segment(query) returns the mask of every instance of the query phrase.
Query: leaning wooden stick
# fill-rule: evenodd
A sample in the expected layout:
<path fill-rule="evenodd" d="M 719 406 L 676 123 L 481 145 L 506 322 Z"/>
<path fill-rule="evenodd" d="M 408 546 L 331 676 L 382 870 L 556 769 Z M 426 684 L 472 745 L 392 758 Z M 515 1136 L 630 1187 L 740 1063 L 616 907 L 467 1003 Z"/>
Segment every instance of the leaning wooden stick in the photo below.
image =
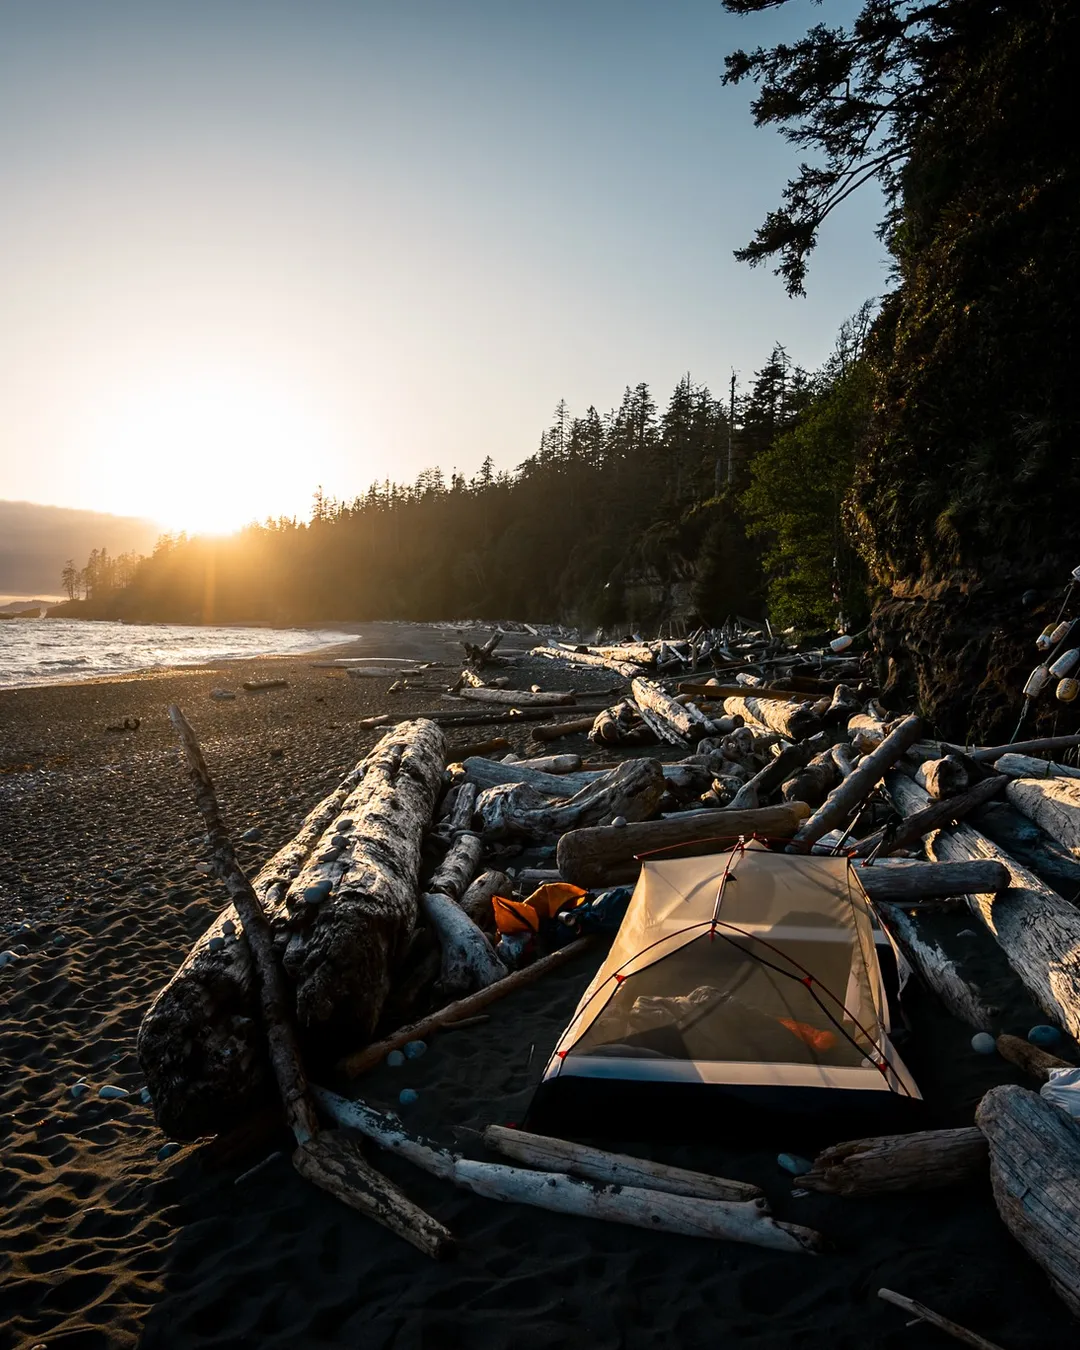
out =
<path fill-rule="evenodd" d="M 292 1159 L 298 1172 L 354 1208 L 385 1225 L 434 1258 L 447 1254 L 455 1241 L 449 1231 L 411 1201 L 363 1159 L 351 1141 L 331 1132 L 321 1134 L 288 1013 L 283 985 L 273 953 L 270 928 L 260 902 L 238 862 L 217 801 L 215 790 L 195 733 L 176 705 L 169 707 L 169 716 L 183 744 L 189 773 L 208 834 L 212 859 L 240 918 L 255 969 L 271 1061 L 289 1124 L 298 1145 Z"/>
<path fill-rule="evenodd" d="M 913 1299 L 882 1287 L 878 1292 L 879 1298 L 936 1327 L 976 1350 L 1002 1350 L 999 1345 L 963 1327 Z"/>
<path fill-rule="evenodd" d="M 342 1059 L 336 1067 L 351 1078 L 376 1067 L 392 1050 L 401 1048 L 410 1041 L 423 1039 L 433 1032 L 471 1016 L 498 999 L 530 983 L 571 960 L 593 944 L 592 936 L 577 940 L 505 978 L 447 1006 L 425 1018 L 399 1029 L 388 1037 Z"/>

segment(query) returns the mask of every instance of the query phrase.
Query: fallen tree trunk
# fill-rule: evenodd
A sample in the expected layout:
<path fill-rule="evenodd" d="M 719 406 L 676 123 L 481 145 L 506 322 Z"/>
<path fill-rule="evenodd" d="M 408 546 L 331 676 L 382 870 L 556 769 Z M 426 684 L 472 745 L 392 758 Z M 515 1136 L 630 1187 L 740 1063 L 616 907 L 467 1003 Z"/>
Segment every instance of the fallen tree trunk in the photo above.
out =
<path fill-rule="evenodd" d="M 546 742 L 556 740 L 569 735 L 588 733 L 594 725 L 594 719 L 596 715 L 605 712 L 607 708 L 601 708 L 584 716 L 565 722 L 536 727 L 532 730 L 532 735 L 537 741 Z"/>
<path fill-rule="evenodd" d="M 467 889 L 460 903 L 462 909 L 479 929 L 492 939 L 497 931 L 492 901 L 495 896 L 511 897 L 514 885 L 506 873 L 496 870 L 489 870 L 480 874 Z"/>
<path fill-rule="evenodd" d="M 1019 1037 L 1003 1033 L 996 1038 L 998 1052 L 1001 1056 L 1041 1082 L 1045 1082 L 1049 1080 L 1051 1070 L 1059 1068 L 1071 1068 L 1075 1067 L 1068 1062 Z"/>
<path fill-rule="evenodd" d="M 543 646 L 531 649 L 530 655 L 543 657 L 549 659 L 565 661 L 569 663 L 610 669 L 629 681 L 644 672 L 642 667 L 634 663 L 590 654 L 571 651 L 564 648 Z"/>
<path fill-rule="evenodd" d="M 800 741 L 822 730 L 821 718 L 803 703 L 785 702 L 751 695 L 726 697 L 723 702 L 724 711 L 729 715 L 738 716 L 776 732 L 791 741 Z"/>
<path fill-rule="evenodd" d="M 635 881 L 641 868 L 637 855 L 696 856 L 717 852 L 740 837 L 789 838 L 809 811 L 803 802 L 744 811 L 719 809 L 681 814 L 666 820 L 568 831 L 560 838 L 556 855 L 562 879 L 583 887 L 618 884 Z"/>
<path fill-rule="evenodd" d="M 638 759 L 625 762 L 567 799 L 547 799 L 526 784 L 504 784 L 485 790 L 478 799 L 478 811 L 484 823 L 485 833 L 494 839 L 509 837 L 528 839 L 536 842 L 553 841 L 566 832 L 586 826 L 605 824 L 620 816 L 629 821 L 646 820 L 655 810 L 665 789 L 663 772 L 658 762 L 651 759 Z"/>
<path fill-rule="evenodd" d="M 247 944 L 239 939 L 243 925 L 231 902 L 207 929 L 144 1016 L 137 1039 L 137 1053 L 160 1127 L 173 1139 L 187 1140 L 229 1129 L 252 1115 L 268 1098 L 271 1087 L 269 1064 L 258 1019 L 254 969 Z M 251 884 L 260 902 L 272 916 L 283 904 L 288 888 L 365 773 L 368 762 L 365 758 L 305 818 L 296 835 L 265 864 Z"/>
<path fill-rule="evenodd" d="M 942 744 L 942 751 L 961 751 L 976 761 L 992 763 L 1006 753 L 1027 754 L 1034 754 L 1064 750 L 1080 747 L 1080 735 L 1068 735 L 1059 737 L 1044 738 L 998 746 L 967 749 L 965 747 Z"/>
<path fill-rule="evenodd" d="M 1036 823 L 1074 857 L 1080 857 L 1080 782 L 1067 778 L 1020 778 L 1011 780 L 1006 789 L 1006 797 L 1021 813 Z"/>
<path fill-rule="evenodd" d="M 1080 1035 L 1080 912 L 994 845 L 986 836 L 963 824 L 950 831 L 938 831 L 927 848 L 934 861 L 964 861 L 981 858 L 1002 862 L 1010 872 L 1011 887 L 1002 892 L 969 894 L 968 905 L 993 934 L 1009 962 L 1040 1007 L 1075 1038 Z M 929 800 L 923 790 L 899 773 L 889 775 L 888 790 L 902 813 L 911 815 Z"/>
<path fill-rule="evenodd" d="M 517 1129 L 493 1125 L 484 1130 L 484 1142 L 490 1148 L 538 1170 L 564 1172 L 606 1184 L 631 1186 L 674 1194 L 714 1200 L 741 1201 L 752 1200 L 763 1194 L 757 1186 L 655 1162 Z"/>
<path fill-rule="evenodd" d="M 572 691 L 550 691 L 538 692 L 502 689 L 486 687 L 480 688 L 464 687 L 459 692 L 458 697 L 471 701 L 526 708 L 545 707 L 574 704 L 575 697 Z"/>
<path fill-rule="evenodd" d="M 437 991 L 444 1000 L 457 999 L 473 988 L 483 988 L 506 976 L 508 971 L 496 954 L 487 936 L 457 902 L 476 874 L 483 847 L 481 837 L 465 832 L 459 836 L 431 879 L 421 898 L 421 908 L 437 936 L 441 952 L 441 962 Z"/>
<path fill-rule="evenodd" d="M 886 854 L 910 847 L 934 829 L 954 823 L 986 803 L 1003 790 L 1008 780 L 1003 776 L 998 776 L 983 781 L 959 796 L 933 803 L 927 796 L 928 805 L 902 821 L 882 850 Z M 874 842 L 862 841 L 855 847 L 854 854 L 858 857 L 867 856 L 877 842 L 876 836 Z"/>
<path fill-rule="evenodd" d="M 745 1201 L 710 1200 L 619 1185 L 601 1185 L 556 1172 L 539 1172 L 465 1159 L 433 1143 L 407 1134 L 396 1119 L 386 1117 L 360 1102 L 351 1102 L 319 1088 L 316 1095 L 320 1107 L 338 1124 L 361 1131 L 366 1137 L 433 1175 L 485 1197 L 579 1216 L 623 1223 L 658 1231 L 715 1239 L 731 1240 L 783 1251 L 812 1253 L 823 1249 L 823 1238 L 812 1230 L 772 1219 L 764 1198 Z"/>
<path fill-rule="evenodd" d="M 967 767 L 957 758 L 950 756 L 938 759 L 924 761 L 915 773 L 914 781 L 936 800 L 943 800 L 960 794 L 970 786 L 970 779 Z"/>
<path fill-rule="evenodd" d="M 965 1183 L 987 1175 L 988 1149 L 985 1137 L 977 1127 L 935 1130 L 852 1140 L 824 1149 L 814 1160 L 812 1170 L 800 1177 L 799 1184 L 811 1190 L 847 1196 L 933 1190 Z"/>
<path fill-rule="evenodd" d="M 480 758 L 470 758 L 463 766 L 469 779 L 480 788 L 484 789 L 503 784 L 525 784 L 546 796 L 553 797 L 564 797 L 572 795 L 596 781 L 598 774 L 588 772 L 554 774 L 532 769 L 519 762 L 508 763 Z"/>
<path fill-rule="evenodd" d="M 659 736 L 675 745 L 685 746 L 712 732 L 712 722 L 692 704 L 685 705 L 677 702 L 654 682 L 644 678 L 636 678 L 632 684 L 632 691 L 635 702 L 643 718 Z"/>
<path fill-rule="evenodd" d="M 1046 1273 L 1053 1288 L 1074 1316 L 1080 1317 L 1080 1124 L 1032 1091 L 1013 1085 L 994 1087 L 981 1099 L 975 1121 L 989 1143 L 991 1180 L 997 1209 L 1013 1236 Z"/>
<path fill-rule="evenodd" d="M 391 1051 L 401 1048 L 410 1041 L 425 1039 L 435 1032 L 474 1015 L 493 1002 L 533 982 L 573 960 L 594 944 L 591 936 L 577 940 L 526 967 L 511 973 L 503 980 L 444 1007 L 426 1017 L 401 1028 L 379 1042 L 375 1042 L 343 1058 L 336 1067 L 349 1077 L 354 1077 L 380 1064 Z"/>
<path fill-rule="evenodd" d="M 885 901 L 902 905 L 912 900 L 940 897 L 965 896 L 976 892 L 989 893 L 1005 890 L 1010 885 L 1010 873 L 1002 863 L 992 859 L 948 863 L 900 862 L 856 866 L 855 872 L 869 898 L 876 903 Z"/>
<path fill-rule="evenodd" d="M 853 772 L 834 789 L 821 807 L 801 825 L 793 841 L 798 851 L 808 851 L 811 845 L 832 829 L 843 826 L 857 807 L 872 791 L 884 772 L 893 765 L 920 736 L 922 728 L 919 718 L 913 716 L 905 719 L 876 749 L 862 759 Z"/>
<path fill-rule="evenodd" d="M 1016 753 L 1009 753 L 1001 756 L 994 764 L 995 772 L 1007 775 L 1011 778 L 1053 778 L 1058 777 L 1080 779 L 1080 769 L 1050 761 Z"/>
<path fill-rule="evenodd" d="M 970 815 L 970 823 L 1054 889 L 1074 900 L 1080 892 L 1080 862 L 1037 825 L 1006 801 L 993 801 Z M 1000 782 L 1009 781 L 1003 777 Z"/>
<path fill-rule="evenodd" d="M 785 801 L 801 801 L 812 807 L 818 806 L 828 794 L 843 778 L 831 748 L 816 756 L 782 785 L 781 794 Z"/>
<path fill-rule="evenodd" d="M 900 907 L 883 903 L 876 907 L 881 921 L 909 964 L 952 1015 L 977 1030 L 990 1031 L 1001 1011 L 979 987 L 973 973 L 967 972 L 932 939 L 920 932 L 917 922 Z"/>

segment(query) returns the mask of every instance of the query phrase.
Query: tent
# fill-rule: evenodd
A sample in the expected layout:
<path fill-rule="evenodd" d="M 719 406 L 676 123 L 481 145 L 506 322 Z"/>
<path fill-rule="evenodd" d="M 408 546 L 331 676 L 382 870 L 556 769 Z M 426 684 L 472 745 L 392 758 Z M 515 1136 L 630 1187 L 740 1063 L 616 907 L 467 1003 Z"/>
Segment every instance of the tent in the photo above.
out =
<path fill-rule="evenodd" d="M 891 1014 L 886 972 L 896 993 L 897 961 L 847 858 L 774 853 L 753 840 L 720 855 L 646 861 L 610 952 L 586 991 L 548 1064 L 528 1116 L 532 1128 L 640 1134 L 643 1128 L 677 1134 L 764 1119 L 797 1112 L 856 1131 L 862 1125 L 913 1129 L 922 1097 L 890 1039 Z"/>

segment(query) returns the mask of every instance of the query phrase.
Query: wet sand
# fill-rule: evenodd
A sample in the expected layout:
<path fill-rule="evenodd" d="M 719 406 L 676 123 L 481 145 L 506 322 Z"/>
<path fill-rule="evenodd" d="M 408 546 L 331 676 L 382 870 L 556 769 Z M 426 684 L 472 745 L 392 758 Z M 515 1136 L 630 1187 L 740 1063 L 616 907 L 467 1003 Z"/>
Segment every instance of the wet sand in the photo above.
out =
<path fill-rule="evenodd" d="M 358 681 L 292 657 L 0 694 L 0 946 L 26 952 L 0 972 L 0 1347 L 392 1347 L 396 1350 L 547 1350 L 577 1344 L 599 1347 L 829 1346 L 831 1350 L 931 1350 L 951 1343 L 874 1297 L 881 1284 L 910 1294 L 1014 1350 L 1075 1346 L 1076 1326 L 998 1220 L 988 1186 L 874 1202 L 792 1195 L 793 1183 L 776 1165 L 776 1145 L 659 1146 L 637 1141 L 627 1120 L 626 1149 L 763 1184 L 780 1217 L 817 1227 L 835 1243 L 825 1257 L 788 1256 L 549 1215 L 468 1196 L 391 1158 L 379 1165 L 460 1237 L 458 1260 L 439 1266 L 298 1178 L 284 1155 L 238 1186 L 237 1178 L 278 1144 L 263 1144 L 251 1156 L 215 1166 L 196 1145 L 158 1161 L 163 1138 L 142 1100 L 134 1039 L 144 1010 L 224 901 L 223 889 L 205 874 L 202 836 L 165 710 L 177 701 L 198 730 L 234 834 L 258 832 L 239 846 L 252 871 L 290 835 L 306 810 L 379 736 L 356 725 L 373 712 L 409 713 L 438 705 L 436 694 L 387 694 L 390 678 Z M 420 1092 L 408 1125 L 478 1156 L 483 1125 L 520 1121 L 547 1058 L 597 962 L 597 955 L 493 1006 L 489 1023 L 434 1038 L 424 1058 L 364 1078 L 363 1095 L 389 1108 L 406 1085 Z M 955 1124 L 965 1120 L 986 1085 L 1013 1079 L 1006 1067 L 971 1054 L 967 1031 L 921 999 L 909 1060 Z M 442 659 L 454 634 L 372 624 L 358 652 Z M 208 692 L 252 678 L 287 678 L 289 687 L 217 704 Z M 528 727 L 475 728 L 476 737 L 502 732 L 524 750 Z M 142 720 L 134 734 L 104 731 L 127 716 Z M 105 1083 L 131 1091 L 123 1101 L 98 1098 Z M 601 688 L 606 678 L 574 675 L 579 687 Z M 82 1077 L 91 1089 L 76 1100 L 70 1087 Z M 555 687 L 548 671 L 522 675 Z M 795 1130 L 783 1147 L 804 1151 Z"/>

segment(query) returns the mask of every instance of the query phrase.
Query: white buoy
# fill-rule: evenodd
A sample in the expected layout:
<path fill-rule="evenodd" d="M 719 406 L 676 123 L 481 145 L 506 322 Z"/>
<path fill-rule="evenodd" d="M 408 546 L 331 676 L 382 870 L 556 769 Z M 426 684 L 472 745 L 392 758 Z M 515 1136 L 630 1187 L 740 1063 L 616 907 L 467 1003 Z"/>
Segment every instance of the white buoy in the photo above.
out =
<path fill-rule="evenodd" d="M 852 636 L 844 634 L 832 640 L 829 645 L 831 650 L 835 653 L 840 653 L 847 650 L 852 644 L 854 640 Z"/>
<path fill-rule="evenodd" d="M 1032 671 L 1022 691 L 1024 696 L 1032 699 L 1037 697 L 1046 686 L 1050 678 L 1049 668 L 1045 665 L 1040 665 Z"/>
<path fill-rule="evenodd" d="M 1074 648 L 1066 651 L 1055 661 L 1049 666 L 1050 675 L 1060 679 L 1070 675 L 1080 660 L 1080 649 Z"/>

